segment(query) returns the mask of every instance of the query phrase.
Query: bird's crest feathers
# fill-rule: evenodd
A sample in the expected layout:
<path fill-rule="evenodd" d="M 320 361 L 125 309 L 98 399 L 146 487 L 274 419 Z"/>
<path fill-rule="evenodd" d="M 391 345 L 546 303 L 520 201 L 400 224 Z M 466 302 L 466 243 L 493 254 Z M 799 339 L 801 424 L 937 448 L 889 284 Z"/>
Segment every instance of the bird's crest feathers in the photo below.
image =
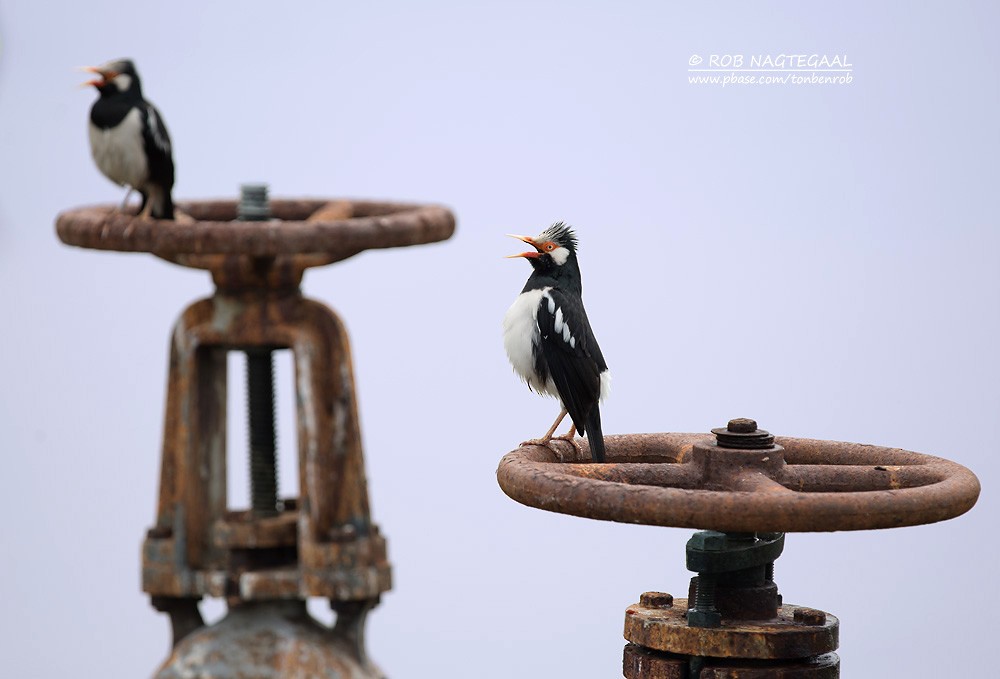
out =
<path fill-rule="evenodd" d="M 561 221 L 553 224 L 540 234 L 536 240 L 541 243 L 548 241 L 553 241 L 559 245 L 575 252 L 577 251 L 578 243 L 577 237 L 571 227 Z"/>

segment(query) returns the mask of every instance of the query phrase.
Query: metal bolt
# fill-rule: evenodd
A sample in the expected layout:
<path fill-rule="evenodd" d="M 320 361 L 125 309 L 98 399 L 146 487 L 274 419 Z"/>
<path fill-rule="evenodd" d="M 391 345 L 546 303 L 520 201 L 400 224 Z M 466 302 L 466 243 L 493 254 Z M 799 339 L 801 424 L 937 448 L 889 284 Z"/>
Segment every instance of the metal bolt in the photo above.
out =
<path fill-rule="evenodd" d="M 241 189 L 241 199 L 238 208 L 238 220 L 243 221 L 268 221 L 271 217 L 267 184 L 242 184 Z"/>
<path fill-rule="evenodd" d="M 772 532 L 762 532 L 756 534 L 757 538 L 766 541 L 774 541 L 782 538 L 782 533 Z M 765 565 L 765 581 L 774 583 L 775 562 L 771 561 Z"/>
<path fill-rule="evenodd" d="M 735 418 L 728 422 L 727 427 L 712 429 L 712 433 L 716 435 L 716 443 L 720 448 L 741 449 L 766 449 L 774 446 L 774 438 L 769 432 L 758 429 L 756 421 L 748 418 Z"/>
<path fill-rule="evenodd" d="M 721 623 L 721 614 L 715 609 L 716 579 L 716 574 L 699 573 L 695 581 L 696 590 L 694 607 L 687 611 L 687 621 L 689 626 L 707 628 L 719 627 Z"/>
<path fill-rule="evenodd" d="M 757 424 L 755 420 L 748 418 L 736 418 L 729 421 L 727 425 L 727 431 L 735 433 L 752 433 L 757 430 Z"/>
<path fill-rule="evenodd" d="M 793 617 L 796 622 L 811 626 L 820 626 L 825 624 L 826 620 L 826 613 L 817 609 L 805 608 L 796 608 L 793 612 Z"/>
<path fill-rule="evenodd" d="M 673 607 L 673 597 L 671 594 L 659 592 L 645 592 L 640 597 L 640 605 L 647 608 L 660 608 L 664 609 Z"/>
<path fill-rule="evenodd" d="M 713 573 L 704 573 L 700 572 L 695 579 L 695 595 L 693 605 L 687 612 L 688 626 L 710 628 L 721 626 L 721 614 L 716 610 L 715 601 L 717 575 Z M 706 551 L 724 551 L 729 547 L 729 535 L 721 531 L 697 531 L 688 541 L 687 548 L 690 555 L 691 550 Z"/>
<path fill-rule="evenodd" d="M 728 537 L 726 533 L 708 530 L 710 531 L 699 531 L 693 534 L 687 544 L 687 549 L 695 549 L 703 551 L 722 551 L 728 548 Z"/>
<path fill-rule="evenodd" d="M 274 394 L 274 372 L 273 353 L 269 348 L 246 350 L 246 361 L 249 444 L 250 448 L 250 485 L 251 507 L 254 513 L 260 515 L 273 515 L 277 513 L 278 499 Z M 238 219 L 245 221 L 267 221 L 270 217 L 270 210 L 267 184 L 243 184 L 241 188 L 241 198 L 238 210 Z"/>
<path fill-rule="evenodd" d="M 704 574 L 699 574 L 697 582 L 695 607 L 701 609 L 714 609 L 715 601 L 716 578 L 712 575 Z"/>
<path fill-rule="evenodd" d="M 172 527 L 154 526 L 147 530 L 147 539 L 166 539 L 171 537 L 173 533 Z"/>

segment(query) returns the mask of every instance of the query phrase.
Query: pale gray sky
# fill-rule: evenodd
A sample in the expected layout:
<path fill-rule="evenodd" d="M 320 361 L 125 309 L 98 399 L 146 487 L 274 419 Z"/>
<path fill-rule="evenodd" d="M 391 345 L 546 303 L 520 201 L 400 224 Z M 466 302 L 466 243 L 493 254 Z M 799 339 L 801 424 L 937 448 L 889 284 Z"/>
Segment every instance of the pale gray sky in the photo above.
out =
<path fill-rule="evenodd" d="M 892 445 L 955 459 L 979 474 L 985 494 L 969 515 L 940 525 L 876 532 L 790 536 L 776 572 L 786 601 L 826 609 L 839 617 L 845 677 L 972 675 L 993 661 L 997 503 L 1000 293 L 996 158 L 1000 155 L 997 7 L 990 3 L 842 3 L 805 8 L 767 2 L 663 7 L 664 3 L 257 3 L 42 3 L 15 0 L 0 7 L 0 317 L 0 412 L 5 488 L 0 495 L 0 592 L 5 676 L 148 676 L 166 654 L 169 625 L 139 590 L 139 544 L 155 507 L 169 328 L 184 306 L 211 291 L 209 277 L 145 256 L 77 250 L 57 243 L 53 218 L 64 208 L 120 201 L 122 192 L 99 174 L 89 158 L 85 119 L 95 95 L 72 67 L 130 55 L 175 138 L 178 200 L 235 196 L 242 181 L 269 181 L 273 196 L 345 196 L 440 202 L 456 211 L 460 228 L 448 244 L 364 255 L 306 276 L 305 291 L 341 311 L 352 333 L 374 515 L 388 538 L 396 585 L 370 620 L 370 652 L 394 677 L 612 677 L 620 674 L 624 609 L 646 590 L 685 592 L 684 531 L 605 524 L 526 509 L 503 496 L 493 475 L 501 455 L 549 426 L 556 404 L 531 395 L 515 378 L 503 353 L 499 322 L 529 273 L 505 232 L 536 233 L 556 219 L 577 226 L 588 311 L 616 379 L 603 413 L 605 432 L 703 431 L 746 415 L 776 434 Z M 854 82 L 839 85 L 701 85 L 688 83 L 689 59 L 714 55 L 846 54 Z M 280 363 L 283 478 L 293 478 L 289 364 Z M 246 499 L 241 432 L 233 434 L 233 496 Z"/>

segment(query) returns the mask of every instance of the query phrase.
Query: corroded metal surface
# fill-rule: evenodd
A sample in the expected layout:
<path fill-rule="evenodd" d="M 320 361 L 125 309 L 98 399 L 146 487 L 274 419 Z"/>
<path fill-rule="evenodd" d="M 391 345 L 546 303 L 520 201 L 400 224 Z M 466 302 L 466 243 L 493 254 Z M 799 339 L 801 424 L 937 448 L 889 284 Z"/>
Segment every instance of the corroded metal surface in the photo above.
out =
<path fill-rule="evenodd" d="M 342 320 L 326 306 L 302 296 L 299 287 L 305 269 L 342 260 L 367 249 L 407 246 L 444 240 L 452 235 L 456 223 L 450 211 L 440 206 L 345 200 L 271 200 L 269 220 L 237 220 L 237 201 L 205 201 L 179 204 L 176 221 L 151 220 L 104 205 L 63 212 L 57 219 L 57 235 L 69 245 L 106 250 L 148 252 L 180 265 L 209 270 L 217 287 L 215 294 L 186 308 L 172 334 L 157 518 L 143 545 L 142 585 L 157 609 L 171 616 L 174 651 L 157 676 L 162 678 L 381 677 L 381 672 L 368 660 L 363 643 L 366 616 L 392 584 L 385 539 L 371 520 L 349 342 Z M 280 349 L 290 349 L 294 361 L 300 497 L 278 501 L 275 485 L 264 487 L 250 512 L 227 509 L 226 466 L 227 352 L 242 351 L 255 358 Z M 224 620 L 206 628 L 196 604 L 205 595 L 226 598 L 231 610 Z M 306 597 L 326 597 L 338 615 L 335 628 L 325 628 L 305 613 Z M 267 454 L 261 479 L 273 466 L 273 434 L 263 427 L 260 439 Z M 267 397 L 260 412 L 273 413 Z M 262 388 L 273 389 L 269 375 Z M 260 215 L 268 214 L 266 199 Z"/>
<path fill-rule="evenodd" d="M 168 258 L 189 255 L 237 254 L 258 257 L 290 255 L 322 254 L 326 263 L 344 259 L 367 249 L 406 246 L 445 240 L 453 233 L 455 224 L 453 214 L 442 206 L 367 201 L 273 200 L 270 205 L 274 220 L 259 222 L 237 221 L 237 201 L 178 202 L 178 208 L 190 218 L 170 221 L 137 218 L 110 205 L 79 208 L 61 213 L 57 219 L 57 232 L 61 240 L 69 245 L 106 250 L 148 252 Z"/>
<path fill-rule="evenodd" d="M 651 649 L 683 655 L 751 659 L 797 659 L 829 653 L 838 648 L 839 622 L 835 616 L 827 614 L 821 624 L 810 624 L 795 620 L 795 606 L 785 605 L 780 608 L 775 619 L 760 621 L 726 621 L 718 628 L 689 627 L 686 616 L 687 599 L 677 599 L 671 608 L 641 606 L 641 602 L 630 606 L 626 611 L 624 637 L 630 642 Z"/>
<path fill-rule="evenodd" d="M 839 676 L 839 656 L 833 652 L 819 656 L 802 660 L 763 661 L 704 658 L 698 659 L 699 667 L 696 679 L 835 679 Z M 689 671 L 691 658 L 651 650 L 629 643 L 623 650 L 623 674 L 626 679 L 690 679 Z"/>
<path fill-rule="evenodd" d="M 526 445 L 504 456 L 498 470 L 498 481 L 508 496 L 529 506 L 596 519 L 643 524 L 745 532 L 762 531 L 778 532 L 856 530 L 914 525 L 946 520 L 968 511 L 975 503 L 981 489 L 976 476 L 962 465 L 940 458 L 889 447 L 778 437 L 772 447 L 761 450 L 721 449 L 710 434 L 664 434 L 605 436 L 608 462 L 602 464 L 592 463 L 585 439 L 578 450 L 563 441 L 553 440 L 548 446 Z"/>
<path fill-rule="evenodd" d="M 304 677 L 330 679 L 373 679 L 383 677 L 383 673 L 364 656 L 359 654 L 349 639 L 316 621 L 307 614 L 304 601 L 250 603 L 234 607 L 222 621 L 189 634 L 175 648 L 155 675 L 156 679 L 275 679 L 287 677 Z"/>
<path fill-rule="evenodd" d="M 340 600 L 368 600 L 391 587 L 385 540 L 371 521 L 347 332 L 338 317 L 326 307 L 295 292 L 284 294 L 219 294 L 193 304 L 185 311 L 173 332 L 157 521 L 144 546 L 143 589 L 154 596 L 177 597 L 238 595 L 247 599 L 316 596 Z M 292 509 L 272 518 L 226 511 L 226 350 L 249 347 L 291 348 L 295 366 L 300 496 Z"/>
<path fill-rule="evenodd" d="M 676 656 L 644 648 L 635 644 L 628 643 L 623 650 L 623 676 L 627 679 L 688 679 L 688 658 L 683 656 Z"/>
<path fill-rule="evenodd" d="M 701 669 L 697 679 L 836 679 L 840 677 L 840 659 L 835 652 L 807 659 L 779 662 L 758 662 L 739 660 L 709 660 Z"/>

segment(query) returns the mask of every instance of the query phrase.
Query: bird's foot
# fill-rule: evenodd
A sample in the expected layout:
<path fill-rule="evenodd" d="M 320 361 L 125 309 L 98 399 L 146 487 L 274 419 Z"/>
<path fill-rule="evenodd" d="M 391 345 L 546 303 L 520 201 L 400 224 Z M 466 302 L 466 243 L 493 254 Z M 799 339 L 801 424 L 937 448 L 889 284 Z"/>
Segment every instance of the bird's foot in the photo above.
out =
<path fill-rule="evenodd" d="M 582 448 L 575 435 L 575 426 L 570 431 L 563 435 L 553 437 L 552 440 L 560 440 L 568 442 L 574 448 L 577 457 L 582 457 Z"/>
<path fill-rule="evenodd" d="M 521 442 L 520 447 L 535 445 L 547 447 L 555 453 L 560 461 L 565 461 L 566 456 L 563 449 L 558 446 L 553 445 L 553 441 L 564 441 L 570 444 L 574 449 L 576 453 L 576 458 L 582 457 L 582 449 L 579 443 L 575 438 L 573 433 L 569 433 L 559 436 L 549 436 L 535 439 L 531 439 Z"/>

